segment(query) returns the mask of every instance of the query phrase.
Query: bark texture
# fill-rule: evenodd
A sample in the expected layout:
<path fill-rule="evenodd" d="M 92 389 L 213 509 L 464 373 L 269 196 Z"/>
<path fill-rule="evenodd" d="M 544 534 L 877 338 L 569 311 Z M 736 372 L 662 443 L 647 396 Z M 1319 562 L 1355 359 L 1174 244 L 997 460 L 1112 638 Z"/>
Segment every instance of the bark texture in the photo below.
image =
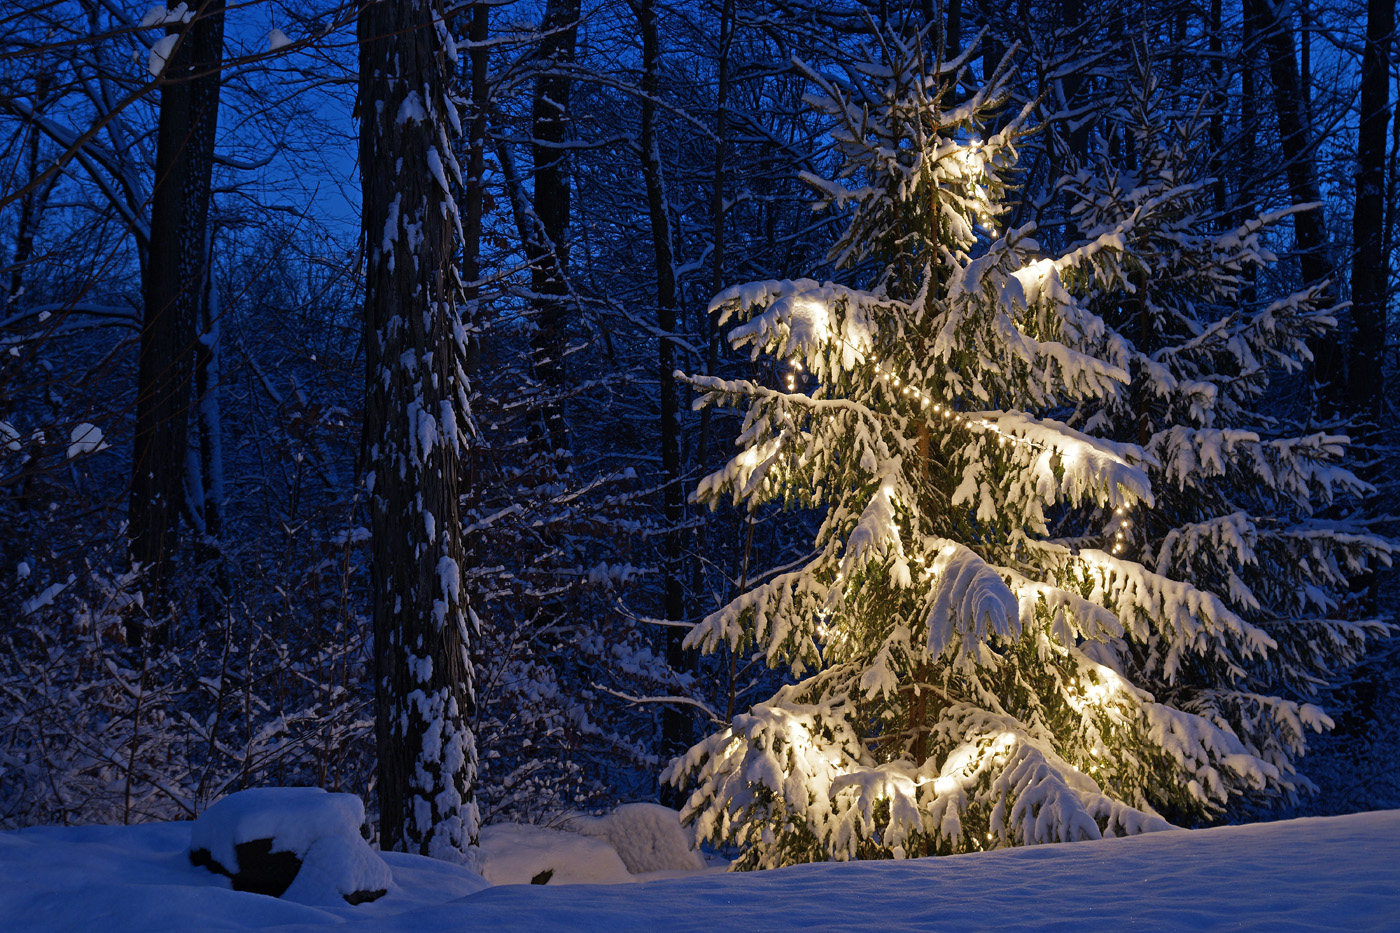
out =
<path fill-rule="evenodd" d="M 1303 280 L 1309 285 L 1331 281 L 1328 297 L 1335 296 L 1335 271 L 1329 250 L 1313 148 L 1312 135 L 1305 110 L 1292 24 L 1279 16 L 1280 8 L 1270 0 L 1245 0 L 1247 27 L 1263 44 L 1268 65 L 1291 199 L 1294 205 L 1319 204 L 1319 208 L 1294 215 L 1295 234 Z M 1329 335 L 1310 342 L 1321 403 L 1335 412 L 1340 406 L 1344 384 L 1343 356 L 1336 336 Z"/>
<path fill-rule="evenodd" d="M 1353 216 L 1352 320 L 1354 325 L 1348 371 L 1348 401 L 1352 413 L 1379 424 L 1385 399 L 1383 356 L 1387 335 L 1387 290 L 1388 268 L 1385 241 L 1386 166 L 1387 130 L 1389 115 L 1389 50 L 1395 33 L 1395 0 L 1368 0 L 1367 41 L 1363 56 L 1355 204 Z"/>
<path fill-rule="evenodd" d="M 192 22 L 171 24 L 167 31 L 180 36 L 163 73 L 157 135 L 156 179 L 152 198 L 149 257 L 143 273 L 144 309 L 138 363 L 137 414 L 128 527 L 131 560 L 147 569 L 145 590 L 163 602 L 178 545 L 180 512 L 184 503 L 189 420 L 196 341 L 208 273 L 208 216 L 219 97 L 224 21 L 224 0 L 208 0 L 197 7 Z M 128 629 L 129 640 L 138 641 L 142 636 L 140 629 Z"/>
<path fill-rule="evenodd" d="M 658 338 L 658 373 L 660 385 L 660 430 L 666 534 L 663 559 L 665 617 L 677 621 L 685 617 L 680 528 L 684 518 L 684 492 L 681 485 L 678 392 L 674 343 L 668 338 L 677 328 L 677 287 L 674 264 L 674 250 L 657 131 L 657 110 L 655 99 L 658 92 L 659 41 L 654 0 L 641 0 L 637 8 L 643 47 L 641 138 L 642 162 L 657 275 Z M 690 745 L 689 716 L 681 709 L 669 705 L 663 717 L 663 754 L 677 755 Z M 667 630 L 667 661 L 673 670 L 682 670 L 689 665 L 683 643 L 686 630 L 672 627 Z"/>
<path fill-rule="evenodd" d="M 534 167 L 534 225 L 526 244 L 537 311 L 537 331 L 532 340 L 535 373 L 546 396 L 543 411 L 545 441 L 556 458 L 568 449 L 569 443 L 563 405 L 568 308 L 567 261 L 567 237 L 571 195 L 565 144 L 569 134 L 569 99 L 573 82 L 567 71 L 575 57 L 580 0 L 547 0 L 539 56 L 544 73 L 537 79 L 532 107 L 532 152 Z"/>
<path fill-rule="evenodd" d="M 473 619 L 461 583 L 463 545 L 459 514 L 458 464 L 470 425 L 467 379 L 461 365 L 467 338 L 455 303 L 462 287 L 452 262 L 463 235 L 452 189 L 462 181 L 449 141 L 457 122 L 449 96 L 454 55 L 439 0 L 369 0 L 359 10 L 361 165 L 367 258 L 365 320 L 366 376 L 365 455 L 372 519 L 372 566 L 381 846 L 459 861 L 475 841 L 479 820 L 472 792 L 478 762 L 470 724 L 474 711 L 473 673 L 468 653 Z"/>

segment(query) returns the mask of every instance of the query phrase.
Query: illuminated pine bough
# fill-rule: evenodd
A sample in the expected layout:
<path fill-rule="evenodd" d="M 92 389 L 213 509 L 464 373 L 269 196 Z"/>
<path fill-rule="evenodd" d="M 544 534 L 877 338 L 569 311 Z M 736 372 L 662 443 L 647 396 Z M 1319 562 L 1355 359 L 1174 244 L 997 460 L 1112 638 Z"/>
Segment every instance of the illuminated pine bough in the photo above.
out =
<path fill-rule="evenodd" d="M 674 761 L 665 778 L 692 789 L 684 813 L 704 839 L 742 847 L 739 868 L 761 868 L 814 860 L 917 855 L 1128 834 L 1167 827 L 1158 809 L 1210 814 L 1242 788 L 1265 789 L 1280 779 L 1278 768 L 1250 753 L 1229 729 L 1157 700 L 1125 676 L 1127 644 L 1153 635 L 1172 657 L 1233 668 L 1267 655 L 1274 642 L 1211 595 L 1102 550 L 1076 548 L 1051 536 L 1052 518 L 1094 508 L 1121 516 L 1152 499 L 1141 448 L 1090 437 L 1034 413 L 1114 397 L 1128 380 L 1104 324 L 1071 296 L 1098 277 L 1120 276 L 1121 234 L 1110 229 L 1077 253 L 1051 261 L 1039 255 L 1032 228 L 993 232 L 1024 113 L 984 142 L 978 136 L 1003 99 L 1004 73 L 957 106 L 944 106 L 963 60 L 927 69 L 917 40 L 885 35 L 873 60 L 850 67 L 841 81 L 808 72 L 822 93 L 808 100 L 837 122 L 833 135 L 847 160 L 839 181 L 808 178 L 827 204 L 850 205 L 850 225 L 833 250 L 838 266 L 881 269 L 865 289 L 805 280 L 756 283 L 727 290 L 712 302 L 724 320 L 743 319 L 730 341 L 788 363 L 785 391 L 742 380 L 689 377 L 705 403 L 747 407 L 736 458 L 699 484 L 699 501 L 822 507 L 826 513 L 807 564 L 751 589 L 695 627 L 690 645 L 759 651 L 800 679 Z"/>
<path fill-rule="evenodd" d="M 1351 579 L 1391 560 L 1392 545 L 1357 523 L 1316 517 L 1315 509 L 1339 496 L 1356 501 L 1368 488 L 1341 465 L 1350 440 L 1327 432 L 1308 433 L 1277 415 L 1285 407 L 1268 398 L 1277 375 L 1303 372 L 1310 340 L 1326 339 L 1335 325 L 1322 284 L 1272 300 L 1266 296 L 1273 256 L 1264 243 L 1296 209 L 1261 214 L 1220 231 L 1217 216 L 1223 198 L 1206 174 L 1213 160 L 1206 118 L 1186 119 L 1171 107 L 1146 61 L 1120 87 L 1118 100 L 1101 102 L 1117 114 L 1134 157 L 1131 169 L 1115 167 L 1103 153 L 1092 172 L 1080 168 L 1065 179 L 1068 206 L 1086 237 L 1127 229 L 1121 265 L 1130 271 L 1115 283 L 1094 283 L 1088 303 L 1101 312 L 1124 352 L 1114 359 L 1132 374 L 1129 390 L 1075 413 L 1088 433 L 1143 443 L 1157 505 L 1138 522 L 1110 528 L 1124 548 L 1157 571 L 1216 593 L 1231 610 L 1261 627 L 1276 644 L 1266 655 L 1238 666 L 1186 663 L 1153 635 L 1133 645 L 1132 679 L 1164 701 L 1228 725 L 1252 752 L 1280 769 L 1283 796 L 1313 785 L 1295 771 L 1309 732 L 1331 724 L 1315 708 L 1299 704 L 1355 664 L 1387 626 L 1347 605 Z"/>

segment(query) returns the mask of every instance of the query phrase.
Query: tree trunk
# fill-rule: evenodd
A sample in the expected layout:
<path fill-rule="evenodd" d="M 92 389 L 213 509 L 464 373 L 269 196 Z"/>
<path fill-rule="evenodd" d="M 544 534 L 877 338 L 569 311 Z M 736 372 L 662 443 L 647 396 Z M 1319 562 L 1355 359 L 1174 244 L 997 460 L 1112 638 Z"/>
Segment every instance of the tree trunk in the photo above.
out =
<path fill-rule="evenodd" d="M 1227 193 L 1225 173 L 1224 129 L 1227 104 L 1227 88 L 1224 55 L 1222 0 L 1211 0 L 1209 27 L 1209 47 L 1214 88 L 1211 93 L 1209 138 L 1211 143 L 1210 164 L 1214 180 L 1212 184 L 1213 202 L 1216 215 L 1215 222 L 1218 228 L 1223 228 L 1226 223 Z"/>
<path fill-rule="evenodd" d="M 985 35 L 982 39 L 982 74 L 983 83 L 990 83 L 997 67 L 1005 54 L 1006 49 L 997 39 L 993 28 L 998 4 L 993 0 L 981 0 L 981 11 Z"/>
<path fill-rule="evenodd" d="M 659 43 L 654 0 L 640 0 L 637 10 L 643 46 L 641 153 L 656 265 L 659 338 L 660 426 L 666 532 L 663 561 L 665 618 L 678 621 L 685 617 L 683 580 L 681 574 L 681 527 L 684 517 L 684 494 L 681 484 L 678 396 L 675 368 L 675 347 L 670 338 L 677 324 L 677 294 L 672 237 L 657 136 L 655 96 L 658 92 Z M 676 755 L 690 744 L 690 717 L 683 709 L 667 705 L 662 722 L 663 755 Z M 667 629 L 667 663 L 678 672 L 689 666 L 683 644 L 685 629 L 673 627 Z"/>
<path fill-rule="evenodd" d="M 16 225 L 9 280 L 3 303 L 0 307 L 0 319 L 15 312 L 23 290 L 24 274 L 33 252 L 33 246 L 39 218 L 59 177 L 55 175 L 47 182 L 36 184 L 40 178 L 40 131 L 37 125 L 29 127 L 26 151 L 26 176 L 23 193 L 20 198 L 20 215 Z M 49 75 L 41 71 L 35 77 L 35 117 L 45 104 L 50 85 Z"/>
<path fill-rule="evenodd" d="M 1084 0 L 1060 0 L 1061 26 L 1066 32 L 1070 41 L 1081 47 L 1086 39 L 1079 32 L 1084 23 Z M 1070 124 L 1069 143 L 1073 162 L 1081 165 L 1087 163 L 1089 144 L 1089 117 L 1079 116 Z M 1062 79 L 1061 92 L 1067 111 L 1083 104 L 1085 79 L 1078 69 L 1074 69 Z M 1069 232 L 1070 240 L 1077 239 L 1076 232 Z"/>
<path fill-rule="evenodd" d="M 1290 194 L 1293 204 L 1320 204 L 1321 198 L 1313 152 L 1312 135 L 1305 116 L 1294 40 L 1291 24 L 1278 18 L 1277 9 L 1269 0 L 1245 0 L 1246 16 L 1252 26 L 1251 32 L 1262 40 L 1266 52 Z M 1327 303 L 1335 293 L 1335 272 L 1329 252 L 1324 213 L 1320 207 L 1294 215 L 1293 220 L 1303 279 L 1308 285 L 1329 282 Z M 1320 402 L 1333 413 L 1341 407 L 1343 384 L 1343 360 L 1338 335 L 1330 334 L 1310 342 Z"/>
<path fill-rule="evenodd" d="M 469 39 L 471 110 L 468 144 L 468 174 L 465 180 L 463 203 L 464 226 L 463 271 L 465 280 L 464 305 L 466 317 L 472 326 L 469 348 L 470 358 L 467 370 L 470 375 L 479 356 L 478 335 L 481 322 L 479 305 L 481 266 L 480 262 L 485 204 L 485 152 L 489 113 L 488 104 L 489 49 L 487 45 L 490 7 L 487 3 L 477 3 L 472 9 Z"/>
<path fill-rule="evenodd" d="M 728 100 L 730 89 L 730 55 L 732 46 L 735 0 L 723 0 L 720 12 L 718 72 L 715 117 L 715 150 L 713 168 L 714 175 L 711 196 L 712 254 L 711 295 L 717 294 L 724 288 L 724 268 L 726 257 L 726 211 L 725 197 L 728 120 Z M 719 336 L 717 322 L 718 312 L 705 312 L 706 351 L 706 375 L 715 375 L 718 365 Z M 708 406 L 701 412 L 696 461 L 703 465 L 708 458 L 712 429 L 712 410 Z"/>
<path fill-rule="evenodd" d="M 1173 107 L 1180 107 L 1183 99 L 1189 96 L 1184 86 L 1187 50 L 1188 10 L 1184 4 L 1176 5 L 1172 30 L 1170 56 L 1170 94 Z"/>
<path fill-rule="evenodd" d="M 207 273 L 208 214 L 221 78 L 224 0 L 206 0 L 191 23 L 169 25 L 168 34 L 182 34 L 163 73 L 157 135 L 156 175 L 151 210 L 150 254 L 143 281 L 144 308 L 138 364 L 137 413 L 128 530 L 131 560 L 147 570 L 143 589 L 154 598 L 156 613 L 165 600 L 178 542 L 180 510 L 184 503 L 189 414 L 196 336 Z M 130 626 L 127 638 L 138 643 L 143 633 Z M 158 641 L 165 636 L 159 624 L 152 633 Z"/>
<path fill-rule="evenodd" d="M 718 294 L 724 287 L 726 253 L 726 230 L 727 208 L 725 199 L 729 118 L 728 107 L 735 8 L 735 0 L 723 0 L 720 11 L 715 118 L 715 146 L 711 200 L 712 246 L 711 295 Z M 718 312 L 705 309 L 703 322 L 705 335 L 705 374 L 714 375 L 718 372 L 719 342 Z M 705 569 L 702 557 L 708 552 L 708 530 L 705 523 L 697 523 L 694 535 L 696 557 L 691 563 L 692 594 L 705 592 Z M 713 430 L 713 411 L 708 406 L 701 410 L 695 461 L 703 469 L 708 460 Z"/>
<path fill-rule="evenodd" d="M 572 65 L 575 56 L 580 0 L 548 0 L 544 15 L 539 60 L 545 71 L 536 81 L 532 110 L 532 153 L 534 169 L 534 225 L 525 247 L 531 266 L 532 289 L 537 307 L 536 332 L 532 339 L 535 373 L 544 394 L 544 440 L 557 463 L 569 446 L 563 403 L 566 385 L 564 356 L 567 346 L 567 231 L 570 214 L 570 192 L 565 144 L 569 134 L 569 99 L 573 79 L 562 71 Z"/>
<path fill-rule="evenodd" d="M 451 71 L 441 0 L 371 0 L 360 7 L 357 28 L 360 56 L 359 111 L 364 234 L 367 250 L 365 314 L 366 392 L 364 448 L 372 527 L 371 574 L 373 601 L 381 846 L 460 861 L 475 839 L 479 821 L 473 793 L 477 754 L 470 723 L 476 709 L 469 649 L 473 617 L 460 584 L 463 546 L 459 512 L 458 465 L 470 426 L 467 379 L 461 367 L 466 337 L 455 301 L 462 286 L 452 263 L 463 234 L 451 187 L 461 180 L 448 139 L 454 126 Z"/>
<path fill-rule="evenodd" d="M 204 279 L 201 303 L 201 316 L 194 371 L 198 444 L 198 468 L 192 477 L 191 485 L 196 486 L 200 528 L 195 553 L 196 564 L 200 567 L 204 594 L 201 599 L 206 623 L 212 620 L 230 593 L 227 568 L 222 558 L 224 471 L 220 396 L 221 382 L 221 316 L 213 292 L 211 274 Z M 210 243 L 208 264 L 212 267 L 212 243 Z"/>
<path fill-rule="evenodd" d="M 1311 55 L 1311 37 L 1312 25 L 1307 0 L 1300 0 L 1299 5 L 1300 71 L 1300 84 L 1302 112 L 1305 123 L 1310 126 L 1313 118 L 1312 94 L 1313 86 Z"/>
<path fill-rule="evenodd" d="M 1366 41 L 1363 57 L 1355 201 L 1353 217 L 1352 317 L 1353 329 L 1348 375 L 1348 400 L 1352 415 L 1380 424 L 1385 398 L 1383 363 L 1387 332 L 1388 263 L 1385 248 L 1385 189 L 1387 130 L 1389 115 L 1389 50 L 1395 31 L 1395 0 L 1369 0 Z"/>

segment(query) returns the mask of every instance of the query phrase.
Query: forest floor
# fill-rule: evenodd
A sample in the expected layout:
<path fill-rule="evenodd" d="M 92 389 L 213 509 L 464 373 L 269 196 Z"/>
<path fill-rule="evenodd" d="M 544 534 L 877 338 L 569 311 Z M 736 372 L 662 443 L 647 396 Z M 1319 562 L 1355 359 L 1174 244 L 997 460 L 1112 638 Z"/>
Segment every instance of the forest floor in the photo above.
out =
<path fill-rule="evenodd" d="M 1144 930 L 1367 931 L 1400 930 L 1400 810 L 1196 830 L 1175 830 L 1134 837 L 914 860 L 810 865 L 756 873 L 728 873 L 718 868 L 670 877 L 631 876 L 629 885 L 495 885 L 465 868 L 415 856 L 386 854 L 395 881 L 386 896 L 358 906 L 314 907 L 231 890 L 227 879 L 189 865 L 190 823 L 81 828 L 41 827 L 0 834 L 0 927 L 16 931 L 304 930 L 451 931 L 762 931 L 1027 931 Z"/>

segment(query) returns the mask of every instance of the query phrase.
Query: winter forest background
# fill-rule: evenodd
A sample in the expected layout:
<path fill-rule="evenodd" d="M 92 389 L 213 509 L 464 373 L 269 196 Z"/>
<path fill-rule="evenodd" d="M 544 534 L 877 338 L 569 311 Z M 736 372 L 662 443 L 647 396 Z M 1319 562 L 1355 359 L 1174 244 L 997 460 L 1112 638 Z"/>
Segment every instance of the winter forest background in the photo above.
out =
<path fill-rule="evenodd" d="M 581 0 L 135 6 L 120 0 L 5 0 L 0 28 L 0 826 L 188 819 L 234 789 L 308 783 L 364 796 L 384 847 L 460 852 L 491 821 L 546 822 L 570 811 L 662 798 L 747 865 L 954 851 L 1183 825 L 1400 807 L 1400 662 L 1392 634 L 1395 354 L 1389 328 L 1400 186 L 1394 8 L 1390 0 L 795 2 Z"/>

